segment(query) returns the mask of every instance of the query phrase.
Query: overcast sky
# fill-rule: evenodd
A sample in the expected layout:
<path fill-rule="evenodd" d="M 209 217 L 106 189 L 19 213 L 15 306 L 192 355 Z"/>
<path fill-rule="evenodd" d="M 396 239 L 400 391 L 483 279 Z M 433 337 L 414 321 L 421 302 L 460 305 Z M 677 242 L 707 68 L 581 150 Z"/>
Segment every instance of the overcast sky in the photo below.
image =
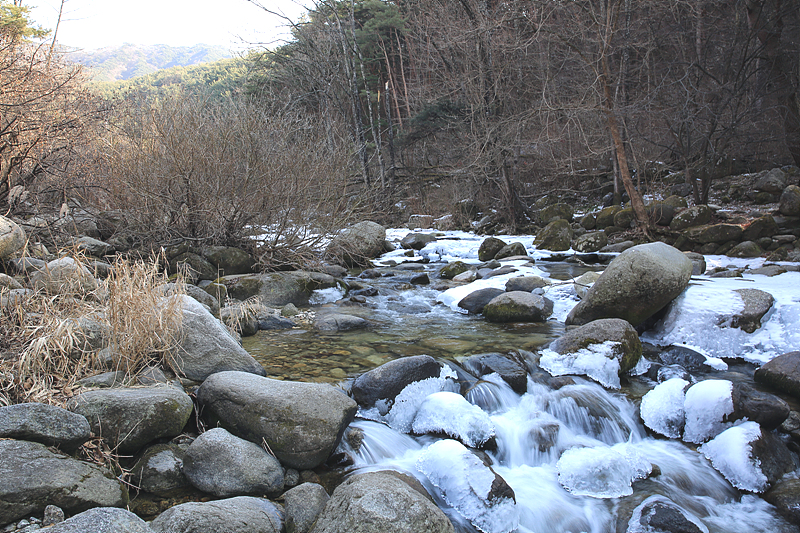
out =
<path fill-rule="evenodd" d="M 130 43 L 135 44 L 165 44 L 175 46 L 192 45 L 201 43 L 223 45 L 235 50 L 244 49 L 243 39 L 247 42 L 270 43 L 286 35 L 282 19 L 264 11 L 246 0 L 66 0 L 62 21 L 58 31 L 58 42 L 64 45 L 93 49 Z M 27 0 L 24 4 L 30 7 L 36 24 L 51 30 L 55 28 L 60 0 Z M 298 0 L 261 0 L 262 4 L 275 11 L 281 12 L 295 20 L 305 11 Z"/>

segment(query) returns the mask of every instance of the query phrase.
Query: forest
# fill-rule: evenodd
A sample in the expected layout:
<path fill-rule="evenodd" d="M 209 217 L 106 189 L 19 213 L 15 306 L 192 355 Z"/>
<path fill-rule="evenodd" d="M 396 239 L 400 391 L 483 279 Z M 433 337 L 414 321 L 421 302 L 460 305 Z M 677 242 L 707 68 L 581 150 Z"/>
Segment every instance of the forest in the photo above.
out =
<path fill-rule="evenodd" d="M 121 90 L 97 90 L 84 73 L 60 54 L 56 41 L 29 18 L 26 7 L 5 0 L 0 3 L 0 196 L 12 214 L 23 215 L 72 204 L 122 219 L 138 245 L 188 238 L 213 243 L 244 241 L 252 225 L 272 227 L 276 238 L 265 246 L 264 261 L 280 263 L 289 249 L 301 250 L 318 236 L 358 216 L 396 222 L 411 213 L 453 214 L 463 226 L 482 214 L 496 227 L 513 232 L 537 226 L 539 208 L 554 201 L 597 206 L 604 192 L 613 192 L 615 203 L 629 199 L 641 228 L 650 226 L 644 200 L 678 184 L 698 203 L 706 203 L 714 178 L 800 162 L 798 3 L 784 0 L 653 0 L 645 3 L 628 0 L 495 1 L 491 0 L 350 0 L 317 2 L 298 22 L 287 20 L 293 38 L 274 49 L 252 49 L 240 60 L 158 81 L 131 83 Z"/>

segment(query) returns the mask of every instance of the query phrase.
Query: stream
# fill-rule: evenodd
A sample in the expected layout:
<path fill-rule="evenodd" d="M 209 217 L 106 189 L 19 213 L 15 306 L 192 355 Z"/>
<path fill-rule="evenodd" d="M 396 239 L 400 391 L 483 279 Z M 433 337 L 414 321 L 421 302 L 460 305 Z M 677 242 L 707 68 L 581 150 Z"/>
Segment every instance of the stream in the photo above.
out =
<path fill-rule="evenodd" d="M 353 459 L 349 472 L 392 469 L 411 474 L 421 482 L 460 532 L 615 532 L 644 533 L 662 530 L 640 524 L 640 515 L 662 501 L 679 507 L 692 528 L 674 531 L 729 532 L 796 532 L 800 530 L 780 517 L 775 508 L 756 495 L 735 489 L 692 444 L 657 436 L 644 427 L 638 414 L 640 398 L 657 384 L 640 375 L 632 377 L 618 390 L 608 390 L 586 378 L 574 377 L 574 383 L 555 387 L 529 374 L 527 392 L 518 395 L 496 374 L 485 376 L 463 396 L 488 415 L 495 432 L 496 447 L 485 452 L 493 470 L 514 490 L 516 506 L 486 510 L 481 502 L 468 501 L 469 479 L 432 483 L 427 461 L 444 465 L 448 459 L 434 444 L 442 439 L 428 435 L 416 436 L 399 431 L 371 413 L 361 411 L 350 427 L 363 436 L 356 448 L 344 441 L 339 450 Z M 330 310 L 364 317 L 372 323 L 371 329 L 323 335 L 310 328 L 265 332 L 244 339 L 244 347 L 265 367 L 269 378 L 326 382 L 348 389 L 348 382 L 360 374 L 395 358 L 426 354 L 455 365 L 465 356 L 491 352 L 515 352 L 536 370 L 537 353 L 564 332 L 564 317 L 578 300 L 571 280 L 589 270 L 602 270 L 605 266 L 544 261 L 550 254 L 532 247 L 532 237 L 501 237 L 507 242 L 522 241 L 536 262 L 512 261 L 518 271 L 474 283 L 502 287 L 509 277 L 536 274 L 554 282 L 544 293 L 555 302 L 554 316 L 545 323 L 495 324 L 454 310 L 464 288 L 450 289 L 437 284 L 436 272 L 449 260 L 477 263 L 478 236 L 458 233 L 430 244 L 409 258 L 402 249 L 385 255 L 378 261 L 380 277 L 363 279 L 355 272 L 347 279 L 378 290 L 364 302 L 352 302 L 337 288 L 315 293 L 313 311 L 320 314 Z M 698 382 L 707 378 L 751 381 L 755 366 L 740 359 L 758 362 L 787 350 L 756 331 L 749 344 L 751 357 L 736 353 L 738 364 L 721 363 L 717 370 L 691 376 Z M 767 330 L 798 326 L 796 295 L 786 300 L 779 300 L 762 329 Z M 695 324 L 683 333 L 691 338 L 697 329 L 714 336 L 707 312 L 695 305 L 694 315 L 682 319 Z M 663 325 L 642 338 L 652 342 L 679 334 Z M 410 278 L 423 272 L 428 274 L 432 285 L 413 285 Z M 690 344 L 712 359 L 721 354 Z M 398 241 L 405 231 L 395 229 L 387 237 Z M 720 349 L 739 350 L 732 340 Z M 793 273 L 789 283 L 800 282 L 800 273 Z M 706 258 L 712 264 L 727 258 Z M 746 287 L 761 287 L 758 279 Z M 706 304 L 714 309 L 713 297 Z"/>

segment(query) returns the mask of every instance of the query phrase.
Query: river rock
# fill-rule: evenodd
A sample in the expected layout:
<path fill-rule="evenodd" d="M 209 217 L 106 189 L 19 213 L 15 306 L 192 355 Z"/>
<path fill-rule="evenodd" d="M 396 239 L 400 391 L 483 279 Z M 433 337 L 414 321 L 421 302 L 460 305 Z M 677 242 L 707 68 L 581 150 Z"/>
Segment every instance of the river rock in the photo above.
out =
<path fill-rule="evenodd" d="M 323 313 L 316 316 L 314 321 L 313 328 L 318 331 L 325 332 L 330 332 L 349 331 L 368 328 L 370 325 L 369 321 L 360 317 L 339 313 Z"/>
<path fill-rule="evenodd" d="M 419 355 L 392 360 L 359 376 L 353 383 L 351 389 L 351 394 L 358 404 L 367 407 L 372 407 L 380 400 L 387 400 L 392 401 L 405 387 L 414 382 L 439 376 L 442 368 L 440 364 L 429 355 Z"/>
<path fill-rule="evenodd" d="M 599 230 L 603 229 L 609 226 L 614 226 L 614 217 L 618 211 L 622 210 L 621 206 L 614 206 L 610 206 L 603 209 L 597 214 L 596 219 L 596 228 Z"/>
<path fill-rule="evenodd" d="M 284 514 L 281 508 L 267 499 L 247 496 L 240 496 L 227 499 L 205 502 L 191 502 L 177 505 L 168 509 L 149 524 L 153 532 L 160 533 L 270 533 L 283 533 Z"/>
<path fill-rule="evenodd" d="M 632 224 L 636 218 L 635 212 L 632 207 L 627 207 L 622 209 L 615 213 L 614 218 L 614 222 L 613 226 L 625 229 L 632 227 Z"/>
<path fill-rule="evenodd" d="M 688 380 L 678 377 L 665 380 L 643 396 L 640 406 L 640 416 L 645 425 L 650 429 L 669 438 L 680 438 L 683 432 L 685 421 L 685 412 L 684 408 L 685 392 L 689 385 Z"/>
<path fill-rule="evenodd" d="M 357 407 L 356 403 L 340 391 L 327 384 L 278 381 L 242 372 L 222 372 L 210 376 L 197 391 L 197 399 L 204 407 L 205 413 L 217 419 L 233 434 L 259 444 L 264 441 L 284 466 L 299 469 L 311 469 L 323 463 L 336 447 L 345 429 L 354 417 Z"/>
<path fill-rule="evenodd" d="M 587 233 L 577 238 L 574 247 L 578 252 L 585 253 L 597 252 L 608 244 L 608 239 L 604 231 L 596 231 Z"/>
<path fill-rule="evenodd" d="M 541 209 L 540 218 L 541 223 L 545 225 L 557 220 L 564 220 L 568 222 L 571 222 L 573 218 L 573 208 L 569 204 L 563 203 L 557 203 Z"/>
<path fill-rule="evenodd" d="M 668 304 L 688 286 L 692 270 L 692 263 L 684 254 L 672 247 L 660 242 L 654 242 L 633 247 L 625 251 L 612 261 L 584 298 L 572 309 L 566 320 L 566 325 L 581 325 L 602 318 L 623 318 L 636 327 Z"/>
<path fill-rule="evenodd" d="M 790 185 L 784 189 L 780 197 L 779 208 L 780 213 L 785 216 L 800 216 L 800 188 L 796 185 Z"/>
<path fill-rule="evenodd" d="M 740 296 L 745 308 L 737 313 L 731 318 L 731 326 L 742 330 L 748 333 L 752 333 L 761 327 L 761 320 L 764 316 L 772 307 L 774 303 L 774 298 L 770 293 L 757 289 L 738 289 L 734 291 Z"/>
<path fill-rule="evenodd" d="M 180 374 L 191 380 L 202 381 L 213 373 L 232 370 L 255 373 L 262 376 L 266 374 L 262 366 L 246 351 L 228 331 L 200 302 L 186 295 L 177 295 L 170 298 L 180 298 L 183 312 L 183 336 L 181 344 L 173 360 L 173 365 Z"/>
<path fill-rule="evenodd" d="M 756 390 L 745 382 L 734 383 L 731 392 L 734 410 L 729 419 L 734 420 L 748 419 L 759 423 L 764 430 L 770 431 L 779 427 L 788 417 L 790 413 L 790 407 L 784 400 L 772 394 Z"/>
<path fill-rule="evenodd" d="M 194 252 L 187 251 L 169 260 L 169 270 L 172 275 L 180 271 L 185 273 L 189 279 L 193 281 L 206 280 L 213 280 L 220 277 L 220 273 L 215 266 L 210 263 L 206 258 Z"/>
<path fill-rule="evenodd" d="M 576 278 L 573 284 L 574 289 L 577 295 L 582 299 L 586 297 L 586 295 L 591 287 L 600 277 L 601 273 L 593 271 L 589 271 Z"/>
<path fill-rule="evenodd" d="M 713 243 L 718 244 L 733 241 L 737 242 L 741 239 L 743 232 L 742 226 L 735 224 L 729 224 L 724 223 L 720 224 L 697 226 L 686 230 L 684 234 L 687 238 L 694 242 L 702 244 Z"/>
<path fill-rule="evenodd" d="M 781 515 L 794 524 L 800 524 L 800 479 L 792 478 L 788 477 L 778 480 L 763 496 L 764 500 L 776 507 L 776 508 Z"/>
<path fill-rule="evenodd" d="M 440 277 L 444 279 L 452 279 L 456 276 L 465 272 L 469 271 L 471 267 L 467 264 L 461 261 L 452 261 L 443 267 L 439 272 Z"/>
<path fill-rule="evenodd" d="M 780 392 L 787 393 L 800 401 L 800 351 L 792 351 L 774 358 L 756 370 L 754 376 L 755 382 L 772 388 Z"/>
<path fill-rule="evenodd" d="M 580 226 L 584 228 L 585 230 L 590 231 L 596 229 L 597 225 L 597 213 L 587 213 L 581 218 L 579 222 Z"/>
<path fill-rule="evenodd" d="M 560 219 L 548 224 L 536 237 L 533 244 L 539 249 L 543 249 L 553 251 L 564 251 L 570 249 L 573 231 L 569 224 L 566 220 Z"/>
<path fill-rule="evenodd" d="M 344 229 L 334 237 L 326 249 L 325 255 L 333 261 L 346 266 L 365 265 L 368 260 L 381 254 L 384 250 L 386 235 L 386 231 L 384 227 L 374 222 L 364 221 Z"/>
<path fill-rule="evenodd" d="M 13 221 L 1 215 L 0 216 L 0 260 L 4 261 L 8 259 L 25 245 L 26 239 L 25 232 Z"/>
<path fill-rule="evenodd" d="M 35 271 L 31 276 L 31 285 L 35 288 L 54 295 L 84 294 L 96 290 L 98 286 L 96 280 L 90 271 L 84 266 L 70 257 L 64 257 L 47 263 L 43 269 Z"/>
<path fill-rule="evenodd" d="M 553 302 L 545 297 L 527 292 L 517 291 L 501 293 L 484 306 L 483 315 L 489 322 L 543 322 L 553 313 Z"/>
<path fill-rule="evenodd" d="M 125 509 L 110 507 L 99 507 L 79 513 L 64 521 L 45 529 L 49 533 L 154 533 L 146 522 L 133 513 Z"/>
<path fill-rule="evenodd" d="M 221 322 L 238 333 L 242 337 L 246 337 L 254 335 L 259 331 L 259 320 L 258 315 L 259 309 L 255 309 L 247 303 L 242 302 L 229 305 L 220 309 L 219 316 Z"/>
<path fill-rule="evenodd" d="M 704 274 L 706 270 L 706 262 L 704 256 L 701 254 L 693 252 L 684 252 L 684 255 L 689 258 L 692 263 L 692 271 L 691 275 L 696 276 Z"/>
<path fill-rule="evenodd" d="M 615 343 L 606 357 L 611 357 L 617 360 L 619 367 L 618 374 L 622 375 L 636 366 L 642 354 L 642 346 L 635 329 L 625 320 L 612 318 L 596 320 L 566 332 L 563 336 L 557 339 L 550 344 L 549 350 L 562 355 L 575 354 L 594 345 L 602 344 L 609 341 Z"/>
<path fill-rule="evenodd" d="M 754 190 L 776 194 L 781 193 L 786 186 L 788 177 L 786 173 L 781 168 L 776 168 L 760 173 L 753 186 Z"/>
<path fill-rule="evenodd" d="M 528 255 L 524 245 L 519 242 L 515 242 L 507 245 L 500 249 L 495 255 L 494 259 L 499 260 L 512 257 L 520 257 Z"/>
<path fill-rule="evenodd" d="M 253 266 L 256 262 L 249 253 L 239 248 L 226 246 L 207 246 L 201 249 L 201 254 L 216 270 L 219 273 L 217 277 L 231 275 L 246 274 L 253 271 Z"/>
<path fill-rule="evenodd" d="M 527 369 L 523 363 L 509 355 L 498 353 L 487 353 L 473 355 L 466 358 L 460 362 L 463 367 L 477 376 L 482 376 L 493 373 L 497 373 L 513 390 L 519 394 L 524 394 L 527 390 Z"/>
<path fill-rule="evenodd" d="M 336 488 L 313 529 L 312 533 L 351 533 L 356 531 L 360 533 L 451 533 L 455 530 L 449 519 L 429 498 L 416 490 L 404 480 L 407 476 L 394 472 L 379 471 L 353 475 Z"/>
<path fill-rule="evenodd" d="M 639 527 L 633 525 L 629 526 L 628 531 L 651 531 L 655 533 L 665 532 L 666 533 L 703 533 L 703 530 L 696 524 L 690 520 L 678 506 L 662 501 L 650 501 L 643 504 L 640 513 L 637 513 L 639 517 Z"/>
<path fill-rule="evenodd" d="M 749 258 L 760 257 L 764 252 L 758 244 L 752 241 L 744 241 L 737 244 L 725 253 L 728 257 L 745 258 Z"/>
<path fill-rule="evenodd" d="M 132 483 L 142 490 L 157 495 L 167 497 L 173 492 L 190 485 L 183 472 L 183 464 L 186 453 L 184 449 L 174 444 L 157 444 L 146 449 L 131 470 Z"/>
<path fill-rule="evenodd" d="M 8 438 L 38 442 L 50 446 L 58 447 L 62 450 L 69 453 L 74 451 L 91 437 L 91 431 L 88 420 L 83 416 L 69 411 L 60 407 L 38 403 L 23 403 L 8 406 L 0 407 L 0 438 Z"/>
<path fill-rule="evenodd" d="M 753 220 L 746 226 L 743 232 L 742 238 L 747 241 L 756 241 L 761 238 L 766 237 L 771 237 L 779 233 L 779 228 L 772 215 L 765 215 Z"/>
<path fill-rule="evenodd" d="M 206 291 L 195 285 L 189 284 L 185 284 L 183 287 L 184 292 L 191 297 L 208 307 L 212 315 L 219 316 L 220 310 L 220 301 Z M 177 293 L 176 283 L 167 283 L 159 288 L 164 296 L 169 296 Z"/>
<path fill-rule="evenodd" d="M 697 205 L 689 208 L 675 215 L 670 223 L 670 229 L 673 231 L 680 231 L 690 227 L 706 225 L 710 220 L 713 214 L 710 208 L 706 205 Z"/>
<path fill-rule="evenodd" d="M 646 210 L 648 217 L 652 220 L 654 224 L 662 226 L 669 226 L 675 214 L 675 207 L 666 201 L 662 202 L 658 202 L 646 206 Z"/>
<path fill-rule="evenodd" d="M 552 284 L 551 281 L 539 276 L 517 276 L 519 277 L 512 278 L 507 281 L 505 287 L 506 292 L 522 291 L 523 292 L 531 292 L 536 289 L 546 287 Z"/>
<path fill-rule="evenodd" d="M 661 363 L 665 365 L 677 365 L 690 372 L 705 371 L 711 370 L 706 363 L 707 360 L 705 356 L 689 348 L 682 346 L 675 346 L 671 345 L 661 349 L 658 356 Z"/>
<path fill-rule="evenodd" d="M 228 296 L 234 299 L 244 301 L 257 296 L 261 304 L 275 308 L 280 308 L 290 303 L 296 306 L 307 306 L 314 290 L 329 288 L 337 286 L 337 280 L 330 275 L 318 272 L 292 271 L 288 272 L 276 272 L 261 274 L 227 276 L 220 279 L 226 288 Z"/>
<path fill-rule="evenodd" d="M 283 489 L 284 471 L 277 459 L 268 453 L 259 445 L 235 436 L 222 428 L 215 428 L 203 433 L 187 448 L 183 462 L 183 473 L 193 486 L 204 492 L 220 497 L 267 494 L 278 494 Z"/>
<path fill-rule="evenodd" d="M 122 484 L 109 472 L 95 465 L 83 462 L 51 451 L 42 444 L 26 441 L 0 440 L 0 520 L 0 524 L 7 524 L 22 517 L 41 514 L 47 505 L 55 505 L 70 513 L 77 513 L 93 507 L 102 506 L 116 507 L 125 505 L 127 501 L 127 492 Z"/>
<path fill-rule="evenodd" d="M 474 291 L 470 293 L 459 301 L 458 307 L 467 310 L 469 314 L 478 314 L 482 313 L 486 305 L 495 298 L 505 292 L 501 289 L 495 288 L 485 288 Z"/>
<path fill-rule="evenodd" d="M 440 492 L 444 499 L 452 504 L 455 510 L 481 531 L 514 531 L 519 525 L 520 511 L 516 504 L 514 492 L 504 479 L 497 474 L 462 444 L 454 440 L 444 439 L 433 443 L 424 450 L 417 460 L 416 466 Z"/>
<path fill-rule="evenodd" d="M 483 240 L 478 250 L 478 259 L 483 262 L 490 261 L 495 258 L 498 251 L 505 247 L 507 243 L 495 237 L 489 237 Z"/>
<path fill-rule="evenodd" d="M 436 236 L 428 233 L 415 233 L 413 232 L 406 235 L 400 242 L 402 249 L 420 250 L 428 244 L 437 240 Z"/>
<path fill-rule="evenodd" d="M 105 389 L 85 392 L 74 397 L 66 404 L 69 410 L 84 416 L 89 420 L 94 434 L 100 435 L 122 454 L 134 453 L 153 440 L 166 437 L 171 438 L 180 435 L 193 410 L 193 403 L 190 397 L 183 391 L 171 386 L 158 386 L 156 387 Z"/>
<path fill-rule="evenodd" d="M 286 533 L 309 533 L 328 502 L 330 497 L 323 487 L 319 484 L 306 482 L 291 489 L 284 493 Z"/>

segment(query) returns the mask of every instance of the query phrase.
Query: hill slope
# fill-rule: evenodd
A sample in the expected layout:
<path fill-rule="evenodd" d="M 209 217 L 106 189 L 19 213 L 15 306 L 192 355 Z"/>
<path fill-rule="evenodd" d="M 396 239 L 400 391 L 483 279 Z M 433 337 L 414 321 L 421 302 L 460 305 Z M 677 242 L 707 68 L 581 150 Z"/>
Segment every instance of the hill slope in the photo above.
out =
<path fill-rule="evenodd" d="M 92 79 L 96 81 L 112 81 L 127 80 L 132 78 L 149 74 L 158 70 L 181 66 L 189 66 L 212 62 L 232 57 L 230 51 L 225 47 L 200 44 L 186 47 L 173 47 L 165 45 L 136 45 L 127 43 L 119 47 L 110 47 L 97 50 L 72 52 L 67 56 L 73 61 L 89 67 Z"/>

